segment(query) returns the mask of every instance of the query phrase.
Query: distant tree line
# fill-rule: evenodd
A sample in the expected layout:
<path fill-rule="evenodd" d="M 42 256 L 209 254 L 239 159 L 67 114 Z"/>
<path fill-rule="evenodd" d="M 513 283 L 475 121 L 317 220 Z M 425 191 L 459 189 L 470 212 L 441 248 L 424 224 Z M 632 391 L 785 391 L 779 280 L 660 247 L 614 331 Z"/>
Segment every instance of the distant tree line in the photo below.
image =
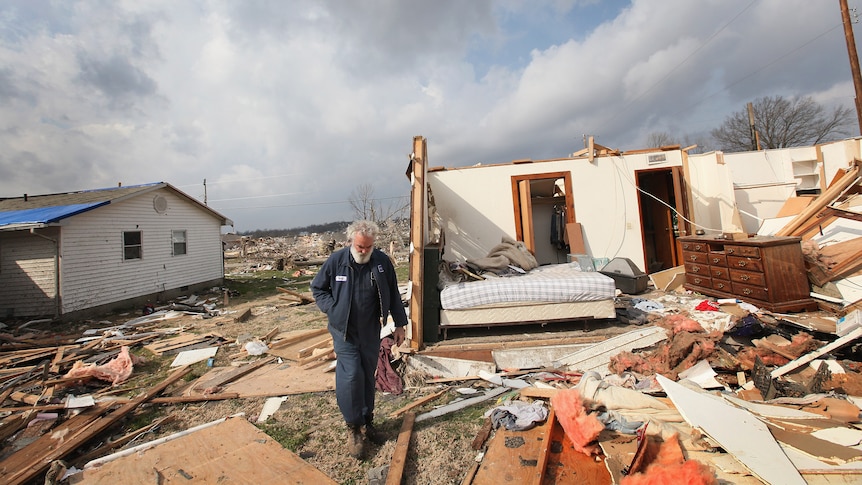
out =
<path fill-rule="evenodd" d="M 261 229 L 239 232 L 237 233 L 242 236 L 249 236 L 257 238 L 264 237 L 274 237 L 297 236 L 303 233 L 310 233 L 344 232 L 350 223 L 349 221 L 339 221 L 320 224 L 315 224 L 306 226 L 287 229 Z"/>

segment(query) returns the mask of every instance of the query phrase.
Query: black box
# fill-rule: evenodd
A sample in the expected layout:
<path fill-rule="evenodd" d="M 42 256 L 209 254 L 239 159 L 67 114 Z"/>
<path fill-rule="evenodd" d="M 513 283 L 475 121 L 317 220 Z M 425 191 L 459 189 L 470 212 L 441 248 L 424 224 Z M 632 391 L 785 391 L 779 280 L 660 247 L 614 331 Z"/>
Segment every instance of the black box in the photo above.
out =
<path fill-rule="evenodd" d="M 626 294 L 636 294 L 644 292 L 647 288 L 649 280 L 649 276 L 642 271 L 628 258 L 615 258 L 606 265 L 599 272 L 614 279 L 616 288 Z"/>

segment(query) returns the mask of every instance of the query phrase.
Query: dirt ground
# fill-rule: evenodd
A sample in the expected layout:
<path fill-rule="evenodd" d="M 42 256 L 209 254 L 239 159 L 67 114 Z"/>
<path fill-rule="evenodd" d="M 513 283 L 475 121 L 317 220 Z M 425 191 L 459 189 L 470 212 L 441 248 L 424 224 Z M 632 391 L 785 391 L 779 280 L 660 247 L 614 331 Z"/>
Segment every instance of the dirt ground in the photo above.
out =
<path fill-rule="evenodd" d="M 347 454 L 346 429 L 336 404 L 334 391 L 290 395 L 277 412 L 260 427 L 276 440 L 339 483 L 367 483 L 368 471 L 390 463 L 402 422 L 401 418 L 389 419 L 388 414 L 440 389 L 443 385 L 425 384 L 427 376 L 408 371 L 402 366 L 396 366 L 405 385 L 405 392 L 398 396 L 378 392 L 375 424 L 388 439 L 384 445 L 371 445 L 366 461 L 357 461 Z M 412 484 L 460 484 L 479 453 L 470 447 L 484 420 L 483 413 L 496 405 L 491 401 L 446 416 L 416 423 L 413 429 L 403 483 Z M 282 332 L 326 327 L 325 317 L 314 304 L 300 305 L 287 301 L 281 294 L 231 304 L 221 309 L 230 312 L 207 320 L 197 316 L 186 316 L 164 322 L 161 327 L 183 327 L 185 332 L 207 335 L 219 335 L 229 342 L 220 349 L 214 361 L 214 367 L 231 365 L 230 355 L 240 350 L 234 341 L 263 336 L 275 328 Z M 129 418 L 111 430 L 112 439 L 144 426 L 161 417 L 171 415 L 174 419 L 126 446 L 132 446 L 241 412 L 253 423 L 261 411 L 265 398 L 252 398 L 173 405 L 145 404 Z M 442 347 L 454 344 L 537 339 L 619 333 L 631 329 L 620 324 L 595 321 L 588 326 L 589 332 L 581 322 L 542 327 L 533 325 L 511 327 L 490 332 L 486 329 L 451 331 L 446 341 L 431 346 Z M 173 356 L 158 357 L 138 346 L 131 351 L 148 361 L 137 365 L 131 379 L 117 387 L 130 390 L 129 397 L 138 389 L 157 383 L 167 375 Z M 478 382 L 457 383 L 439 399 L 415 409 L 418 414 L 458 398 L 456 387 L 483 386 Z M 83 323 L 76 330 L 122 323 L 140 315 L 129 312 Z M 193 365 L 189 378 L 167 390 L 165 395 L 179 395 L 195 378 L 207 372 L 206 362 Z M 241 323 L 236 322 L 236 316 L 250 307 L 252 317 Z"/>

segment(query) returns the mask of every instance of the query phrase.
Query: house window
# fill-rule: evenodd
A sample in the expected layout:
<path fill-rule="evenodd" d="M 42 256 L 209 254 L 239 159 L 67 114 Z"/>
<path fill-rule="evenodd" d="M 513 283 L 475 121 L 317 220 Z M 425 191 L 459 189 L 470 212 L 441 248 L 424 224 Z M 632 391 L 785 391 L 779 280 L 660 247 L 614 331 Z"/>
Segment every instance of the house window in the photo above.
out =
<path fill-rule="evenodd" d="M 142 235 L 141 231 L 125 231 L 123 234 L 123 260 L 133 260 L 142 258 Z"/>
<path fill-rule="evenodd" d="M 187 252 L 187 245 L 186 230 L 174 230 L 171 235 L 172 243 L 172 253 L 174 256 L 179 255 L 185 255 Z"/>

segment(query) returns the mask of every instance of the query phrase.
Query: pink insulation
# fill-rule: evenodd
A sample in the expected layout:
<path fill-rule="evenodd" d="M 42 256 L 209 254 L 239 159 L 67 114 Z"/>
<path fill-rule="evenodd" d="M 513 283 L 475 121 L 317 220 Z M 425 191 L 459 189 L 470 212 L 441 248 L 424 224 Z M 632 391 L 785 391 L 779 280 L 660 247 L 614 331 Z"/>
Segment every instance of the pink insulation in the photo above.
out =
<path fill-rule="evenodd" d="M 580 394 L 576 389 L 566 389 L 555 394 L 551 399 L 551 403 L 558 421 L 562 427 L 566 435 L 571 441 L 575 450 L 588 455 L 594 455 L 599 453 L 599 446 L 594 443 L 605 426 L 593 415 L 588 413 Z"/>
<path fill-rule="evenodd" d="M 75 362 L 71 370 L 64 376 L 68 378 L 87 378 L 91 377 L 110 382 L 114 385 L 121 383 L 128 379 L 132 373 L 133 369 L 133 357 L 129 354 L 129 347 L 123 346 L 116 357 L 103 365 L 85 364 L 81 361 Z"/>

